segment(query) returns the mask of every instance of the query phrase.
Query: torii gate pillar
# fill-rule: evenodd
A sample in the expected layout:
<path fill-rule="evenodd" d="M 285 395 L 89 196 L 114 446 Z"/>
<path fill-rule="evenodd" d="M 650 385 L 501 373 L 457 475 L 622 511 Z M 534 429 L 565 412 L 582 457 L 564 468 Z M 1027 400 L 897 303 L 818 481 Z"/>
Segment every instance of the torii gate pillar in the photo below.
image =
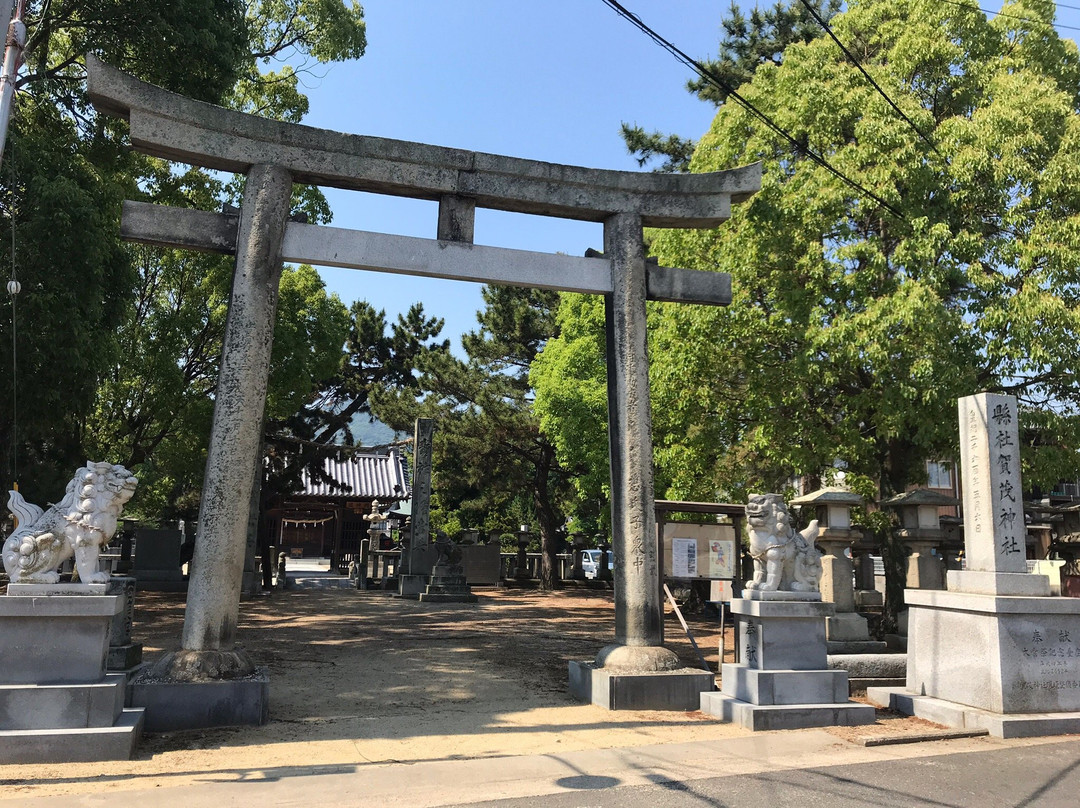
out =
<path fill-rule="evenodd" d="M 619 561 L 614 567 L 616 624 L 615 643 L 601 650 L 595 663 L 601 668 L 652 671 L 671 670 L 681 666 L 676 654 L 662 646 L 662 605 L 660 601 L 660 574 L 656 543 L 646 310 L 646 265 L 641 218 L 632 214 L 617 214 L 604 221 L 605 256 L 611 260 L 612 292 L 607 300 L 609 450 L 611 471 L 613 556 Z"/>
<path fill-rule="evenodd" d="M 235 641 L 251 502 L 259 466 L 250 460 L 259 456 L 282 260 L 281 248 L 290 208 L 292 181 L 290 173 L 280 166 L 256 165 L 248 172 L 237 237 L 236 264 L 226 323 L 198 524 L 199 535 L 192 562 L 181 650 L 166 655 L 155 666 L 155 672 L 180 681 L 239 678 L 254 673 L 255 665 Z"/>

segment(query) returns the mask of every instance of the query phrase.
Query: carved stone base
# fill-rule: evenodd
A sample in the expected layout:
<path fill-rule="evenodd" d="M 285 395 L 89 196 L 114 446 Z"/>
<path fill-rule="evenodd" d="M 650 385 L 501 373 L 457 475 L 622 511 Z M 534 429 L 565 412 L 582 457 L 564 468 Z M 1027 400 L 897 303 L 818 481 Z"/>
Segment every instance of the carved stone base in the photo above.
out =
<path fill-rule="evenodd" d="M 147 677 L 159 681 L 186 682 L 199 682 L 242 679 L 252 676 L 256 669 L 254 663 L 245 651 L 239 648 L 227 650 L 180 650 L 165 655 L 150 668 Z"/>
<path fill-rule="evenodd" d="M 595 663 L 598 668 L 604 668 L 610 672 L 623 673 L 639 672 L 648 673 L 677 670 L 683 666 L 675 652 L 662 646 L 631 646 L 619 644 L 614 644 L 602 648 L 598 654 Z"/>
<path fill-rule="evenodd" d="M 612 710 L 628 709 L 641 710 L 697 710 L 702 695 L 715 689 L 715 676 L 709 671 L 687 668 L 653 671 L 621 671 L 600 667 L 594 662 L 570 661 L 569 666 L 569 688 L 573 696 L 581 701 Z"/>

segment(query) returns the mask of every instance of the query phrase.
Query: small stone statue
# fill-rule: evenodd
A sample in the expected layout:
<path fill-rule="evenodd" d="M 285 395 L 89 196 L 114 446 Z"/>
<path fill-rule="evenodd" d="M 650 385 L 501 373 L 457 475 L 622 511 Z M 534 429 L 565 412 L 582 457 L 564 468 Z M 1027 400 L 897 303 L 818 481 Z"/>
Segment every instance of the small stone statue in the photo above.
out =
<path fill-rule="evenodd" d="M 18 527 L 2 546 L 4 567 L 12 583 L 55 583 L 59 581 L 58 567 L 73 555 L 80 580 L 84 583 L 106 583 L 110 577 L 109 573 L 98 569 L 100 552 L 116 531 L 120 512 L 136 490 L 137 479 L 122 466 L 103 462 L 88 462 L 67 485 L 65 497 L 47 510 L 25 501 L 18 491 L 10 491 L 8 508 L 18 519 Z"/>
<path fill-rule="evenodd" d="M 768 592 L 785 591 L 807 593 L 818 593 L 823 570 L 820 552 L 813 545 L 818 533 L 818 521 L 814 520 L 799 534 L 790 525 L 790 515 L 782 497 L 777 494 L 751 494 L 746 507 L 750 552 L 754 565 L 754 579 L 746 584 L 746 590 Z"/>

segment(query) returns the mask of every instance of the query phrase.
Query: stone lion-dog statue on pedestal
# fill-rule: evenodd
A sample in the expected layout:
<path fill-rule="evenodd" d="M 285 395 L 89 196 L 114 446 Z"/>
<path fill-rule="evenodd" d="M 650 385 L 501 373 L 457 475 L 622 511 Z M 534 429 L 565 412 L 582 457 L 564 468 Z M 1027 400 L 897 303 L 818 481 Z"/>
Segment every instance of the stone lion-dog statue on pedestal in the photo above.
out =
<path fill-rule="evenodd" d="M 801 593 L 818 593 L 823 569 L 820 552 L 813 546 L 818 534 L 818 521 L 814 519 L 804 531 L 796 532 L 791 526 L 790 515 L 782 497 L 777 494 L 751 494 L 746 507 L 750 552 L 754 565 L 754 577 L 746 586 L 747 590 L 763 592 L 787 591 Z"/>
<path fill-rule="evenodd" d="M 98 569 L 100 552 L 116 531 L 119 515 L 123 507 L 131 498 L 137 485 L 137 479 L 124 466 L 101 462 L 88 462 L 67 485 L 64 499 L 46 510 L 25 501 L 18 491 L 10 491 L 8 508 L 18 519 L 18 526 L 3 544 L 3 564 L 12 583 L 55 583 L 59 581 L 58 567 L 73 555 L 80 580 L 85 583 L 107 583 L 110 573 Z"/>

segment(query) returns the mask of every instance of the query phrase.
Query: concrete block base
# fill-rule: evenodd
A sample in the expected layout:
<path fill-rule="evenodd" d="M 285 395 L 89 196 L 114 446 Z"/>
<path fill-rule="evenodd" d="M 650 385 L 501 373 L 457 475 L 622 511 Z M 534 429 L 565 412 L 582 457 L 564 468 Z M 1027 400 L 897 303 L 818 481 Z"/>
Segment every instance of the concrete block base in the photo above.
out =
<path fill-rule="evenodd" d="M 399 587 L 399 596 L 403 598 L 416 599 L 426 590 L 428 583 L 428 576 L 422 575 L 405 574 L 398 577 Z"/>
<path fill-rule="evenodd" d="M 612 710 L 632 709 L 637 710 L 669 710 L 690 711 L 698 709 L 701 695 L 715 690 L 715 676 L 709 671 L 687 668 L 670 671 L 634 673 L 608 671 L 592 662 L 570 661 L 569 666 L 569 685 L 572 695 L 582 701 Z"/>
<path fill-rule="evenodd" d="M 264 724 L 269 718 L 269 674 L 265 668 L 259 668 L 254 676 L 238 680 L 221 680 L 195 683 L 146 680 L 135 680 L 130 684 L 131 705 L 146 709 L 145 729 L 149 732 L 163 732 L 214 727 Z"/>
<path fill-rule="evenodd" d="M 1008 738 L 1038 737 L 1080 733 L 1080 712 L 1017 713 L 1013 714 L 995 713 L 966 705 L 927 696 L 921 696 L 908 691 L 902 687 L 872 687 L 867 689 L 867 697 L 873 704 L 954 728 L 969 729 L 986 729 L 993 737 Z"/>
<path fill-rule="evenodd" d="M 849 702 L 814 704 L 757 705 L 721 693 L 703 693 L 700 697 L 700 710 L 727 722 L 736 723 L 751 731 L 761 731 L 832 726 L 851 726 L 869 724 L 875 722 L 875 710 L 872 706 Z"/>
<path fill-rule="evenodd" d="M 723 693 L 738 700 L 751 702 L 756 705 L 800 705 L 822 703 L 846 702 L 848 697 L 847 673 L 842 670 L 799 671 L 795 670 L 760 670 L 737 664 L 723 664 L 721 679 Z"/>
<path fill-rule="evenodd" d="M 141 643 L 129 643 L 124 645 L 110 646 L 106 658 L 106 668 L 111 672 L 126 672 L 141 664 L 143 648 Z"/>
<path fill-rule="evenodd" d="M 131 759 L 138 741 L 141 736 L 144 713 L 143 709 L 123 709 L 114 725 L 105 727 L 89 727 L 58 729 L 12 730 L 0 731 L 0 764 L 24 764 L 78 762 Z"/>
<path fill-rule="evenodd" d="M 97 684 L 64 684 L 34 685 L 28 684 L 0 685 L 0 728 L 12 731 L 39 730 L 60 730 L 93 727 L 111 727 L 121 713 L 125 702 L 126 678 L 123 674 L 110 674 Z"/>

